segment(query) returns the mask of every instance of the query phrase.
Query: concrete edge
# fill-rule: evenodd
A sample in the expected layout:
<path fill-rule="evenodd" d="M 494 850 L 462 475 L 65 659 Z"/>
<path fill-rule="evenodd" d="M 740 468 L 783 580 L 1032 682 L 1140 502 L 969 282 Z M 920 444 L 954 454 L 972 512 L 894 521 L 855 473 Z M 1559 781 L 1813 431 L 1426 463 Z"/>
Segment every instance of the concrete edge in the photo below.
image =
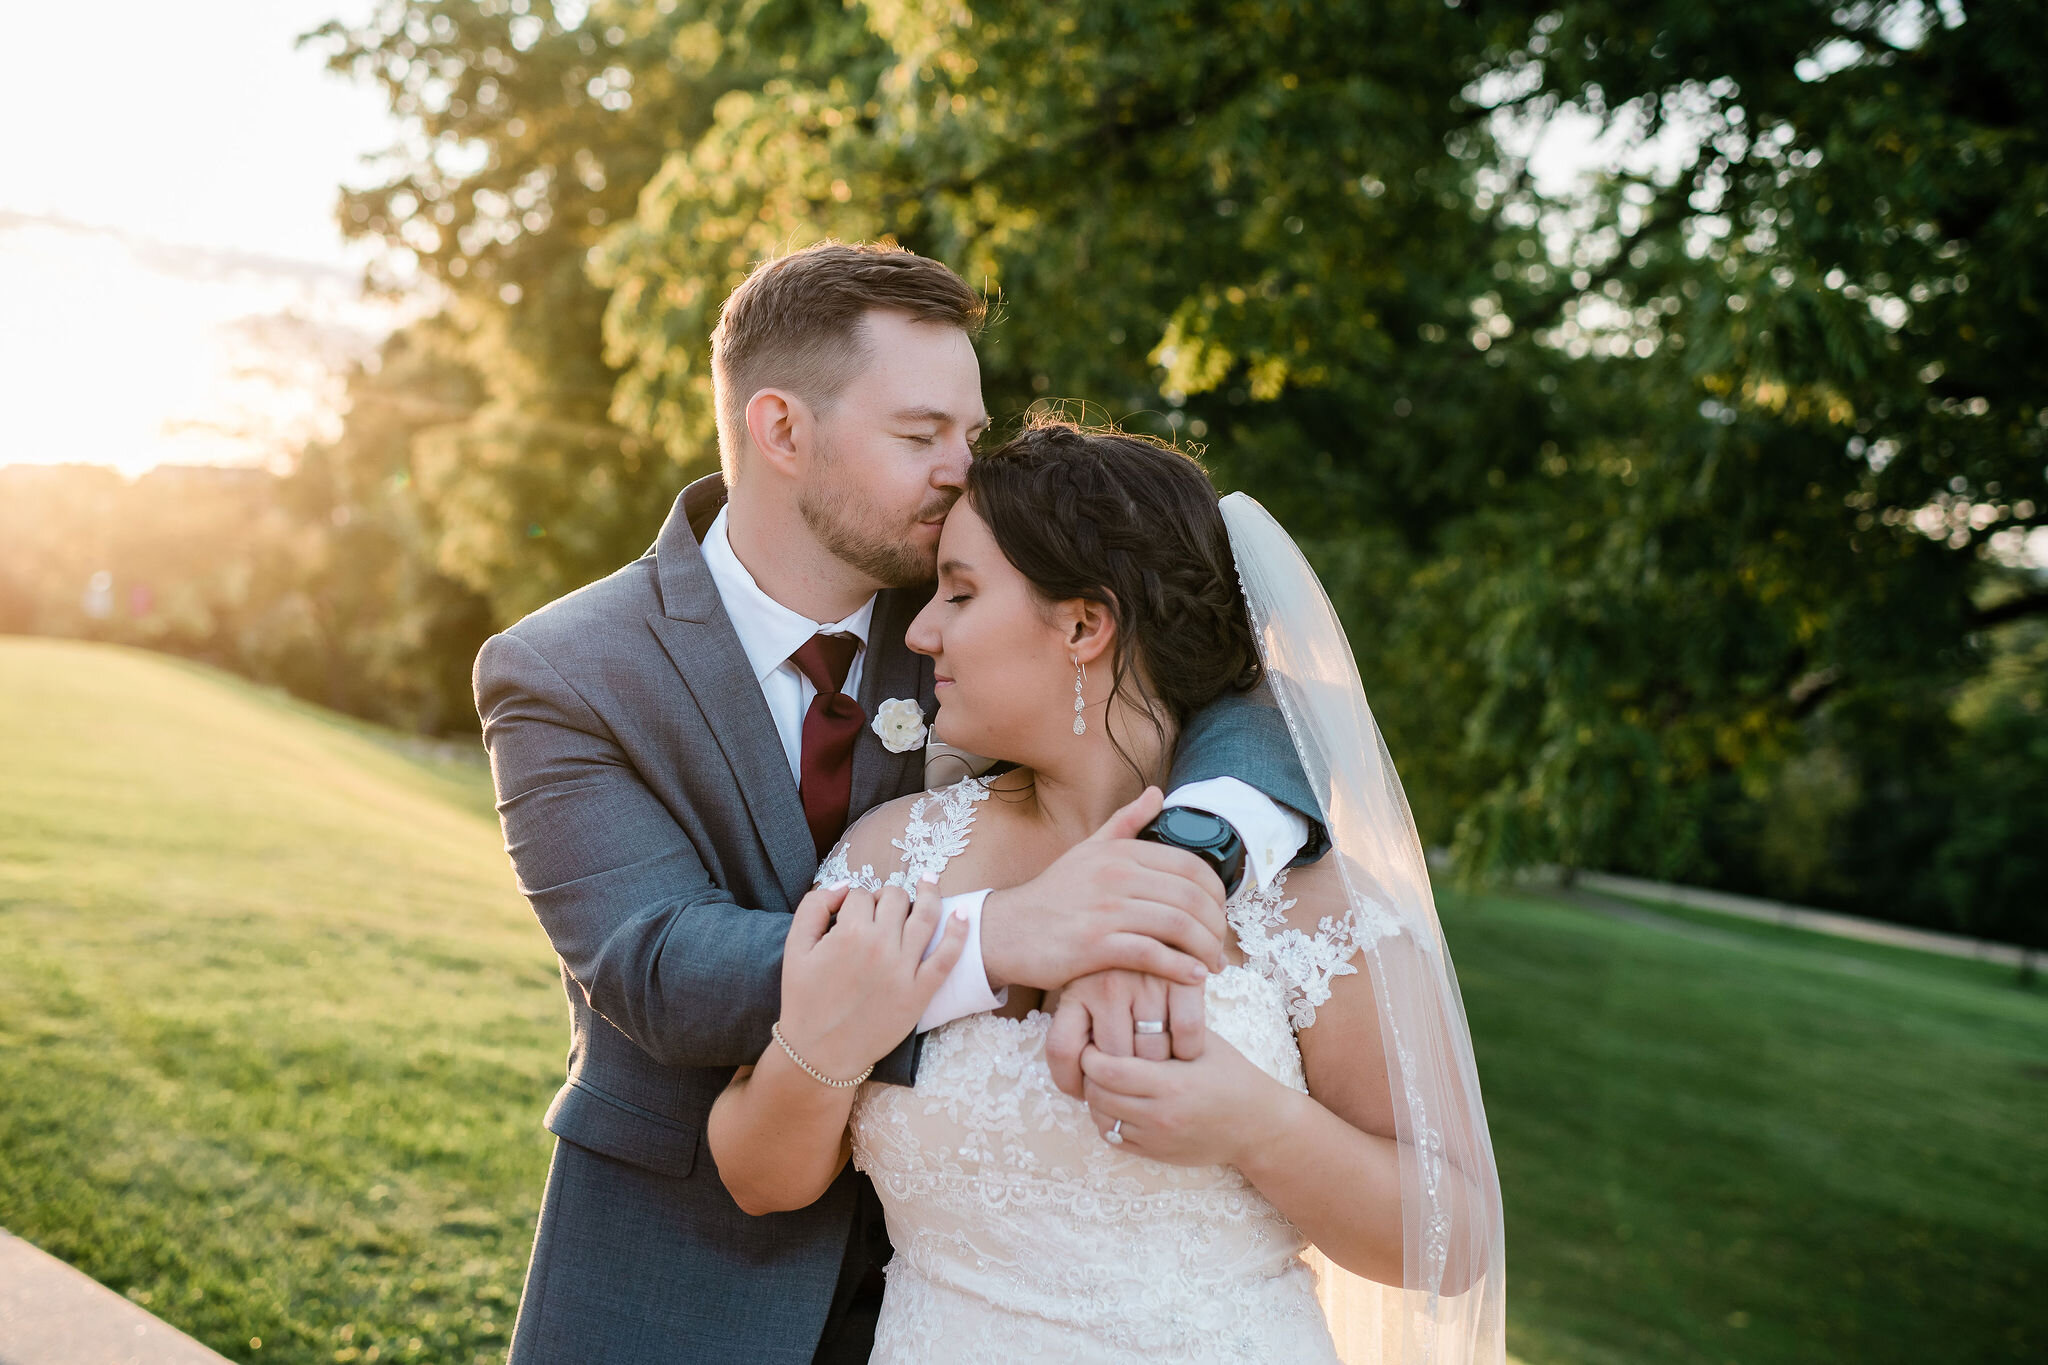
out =
<path fill-rule="evenodd" d="M 79 1271 L 6 1230 L 0 1229 L 0 1365 L 228 1365 L 225 1358 Z"/>

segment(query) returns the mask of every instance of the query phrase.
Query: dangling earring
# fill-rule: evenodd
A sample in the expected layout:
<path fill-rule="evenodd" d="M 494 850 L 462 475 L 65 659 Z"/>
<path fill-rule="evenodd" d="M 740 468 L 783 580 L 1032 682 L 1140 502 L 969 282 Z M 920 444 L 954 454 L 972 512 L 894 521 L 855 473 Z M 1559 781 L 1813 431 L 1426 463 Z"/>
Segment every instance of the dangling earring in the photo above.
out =
<path fill-rule="evenodd" d="M 1086 729 L 1086 723 L 1083 715 L 1084 703 L 1082 691 L 1085 680 L 1085 666 L 1078 660 L 1078 656 L 1072 656 L 1074 661 L 1076 670 L 1075 692 L 1073 704 L 1074 715 L 1073 724 L 1073 733 L 1078 736 L 1083 735 Z"/>

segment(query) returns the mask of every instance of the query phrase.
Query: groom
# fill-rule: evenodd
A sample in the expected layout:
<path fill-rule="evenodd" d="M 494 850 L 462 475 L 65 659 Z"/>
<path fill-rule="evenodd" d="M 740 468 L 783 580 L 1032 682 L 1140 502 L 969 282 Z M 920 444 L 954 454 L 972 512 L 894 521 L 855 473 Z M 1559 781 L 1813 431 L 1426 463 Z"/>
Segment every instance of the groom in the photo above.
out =
<path fill-rule="evenodd" d="M 934 711 L 930 663 L 904 648 L 904 629 L 928 597 L 941 521 L 962 489 L 973 442 L 986 425 L 973 338 L 983 301 L 946 267 L 896 248 L 828 243 L 761 266 L 726 302 L 712 345 L 722 471 L 688 486 L 644 557 L 535 613 L 484 645 L 474 677 L 507 845 L 521 886 L 559 956 L 572 1022 L 567 1078 L 545 1117 L 557 1141 L 512 1347 L 512 1365 L 712 1361 L 865 1361 L 889 1248 L 872 1187 L 849 1168 L 811 1208 L 756 1218 L 737 1209 L 700 1143 L 707 1112 L 736 1066 L 756 1061 L 776 1020 L 787 917 L 844 827 L 870 807 L 923 787 L 923 753 L 885 740 L 868 722 L 887 699 Z M 1101 1029 L 1140 972 L 1198 992 L 1225 934 L 1218 877 L 1197 854 L 1132 838 L 1152 811 L 1135 807 L 1024 886 L 947 899 L 969 918 L 969 945 L 918 1030 L 874 1069 L 876 1081 L 911 1085 L 922 1031 L 998 1004 L 1007 983 L 1090 996 Z M 1298 813 L 1316 808 L 1274 713 L 1235 699 L 1198 716 L 1175 758 L 1174 801 L 1227 818 L 1262 880 L 1322 835 Z"/>

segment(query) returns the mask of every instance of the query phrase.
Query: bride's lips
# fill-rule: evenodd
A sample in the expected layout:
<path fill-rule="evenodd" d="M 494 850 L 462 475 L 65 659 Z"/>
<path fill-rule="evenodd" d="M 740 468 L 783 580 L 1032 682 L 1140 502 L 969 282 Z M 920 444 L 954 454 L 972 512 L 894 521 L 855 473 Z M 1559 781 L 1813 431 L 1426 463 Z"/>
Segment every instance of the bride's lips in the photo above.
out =
<path fill-rule="evenodd" d="M 934 674 L 934 686 L 935 690 L 940 687 L 952 685 L 954 680 L 948 676 Z"/>

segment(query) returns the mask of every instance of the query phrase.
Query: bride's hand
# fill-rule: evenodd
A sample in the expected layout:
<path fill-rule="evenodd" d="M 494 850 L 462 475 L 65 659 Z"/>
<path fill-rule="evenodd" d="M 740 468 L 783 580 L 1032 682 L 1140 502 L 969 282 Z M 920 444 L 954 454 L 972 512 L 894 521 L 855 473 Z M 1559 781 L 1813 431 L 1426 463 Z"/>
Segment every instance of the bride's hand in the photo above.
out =
<path fill-rule="evenodd" d="M 833 1079 L 849 1079 L 887 1054 L 907 1037 L 958 958 L 966 940 L 966 920 L 954 915 L 935 951 L 924 957 L 942 913 L 937 883 L 922 881 L 914 904 L 902 888 L 886 887 L 878 894 L 844 886 L 813 889 L 793 914 L 783 962 L 780 1024 L 783 1037 L 810 1065 Z"/>
<path fill-rule="evenodd" d="M 1200 1059 L 1159 1061 L 1113 1056 L 1091 1046 L 1082 1053 L 1083 1095 L 1099 1130 L 1107 1137 L 1119 1119 L 1123 1149 L 1172 1165 L 1245 1165 L 1245 1155 L 1272 1141 L 1290 1120 L 1296 1104 L 1309 1098 L 1274 1080 L 1213 1031 Z"/>

